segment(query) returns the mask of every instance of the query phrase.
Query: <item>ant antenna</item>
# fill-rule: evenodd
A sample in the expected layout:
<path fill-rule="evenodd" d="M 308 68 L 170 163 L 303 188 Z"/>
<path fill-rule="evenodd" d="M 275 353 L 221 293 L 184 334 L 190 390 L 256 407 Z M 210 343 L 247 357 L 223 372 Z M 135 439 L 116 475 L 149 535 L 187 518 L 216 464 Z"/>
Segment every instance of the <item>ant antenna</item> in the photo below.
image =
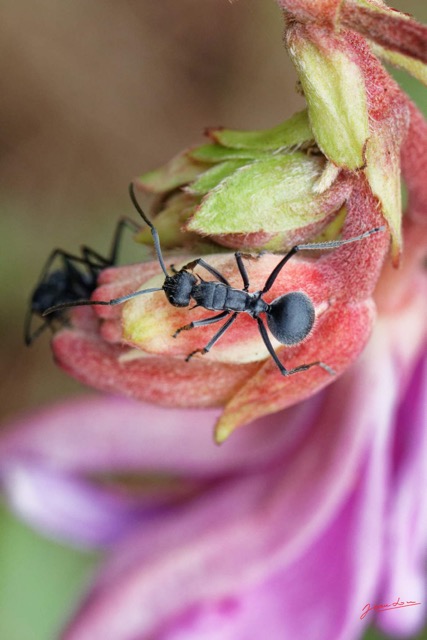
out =
<path fill-rule="evenodd" d="M 67 302 L 57 304 L 46 309 L 42 314 L 43 317 L 55 312 L 68 308 L 79 306 L 92 306 L 97 305 L 112 306 L 120 304 L 130 299 L 146 293 L 151 293 L 164 290 L 161 288 L 149 288 L 151 289 L 140 290 L 124 296 L 106 301 L 78 300 Z"/>
<path fill-rule="evenodd" d="M 153 238 L 155 250 L 161 267 L 166 277 L 169 277 L 164 260 L 162 255 L 159 236 L 157 231 L 153 224 L 146 216 L 138 202 L 135 193 L 134 188 L 134 184 L 130 182 L 129 189 L 129 193 L 132 201 L 137 211 L 146 223 L 150 228 Z"/>

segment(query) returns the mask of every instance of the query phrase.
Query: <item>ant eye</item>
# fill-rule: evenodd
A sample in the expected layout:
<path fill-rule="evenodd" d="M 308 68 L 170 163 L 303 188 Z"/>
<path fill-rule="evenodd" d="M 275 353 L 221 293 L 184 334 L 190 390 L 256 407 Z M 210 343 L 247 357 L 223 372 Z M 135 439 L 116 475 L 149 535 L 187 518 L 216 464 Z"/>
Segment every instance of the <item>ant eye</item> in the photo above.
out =
<path fill-rule="evenodd" d="M 307 295 L 301 292 L 294 292 L 284 295 L 278 298 L 271 303 L 266 314 L 268 327 L 275 338 L 284 345 L 293 345 L 302 341 L 310 332 L 313 326 L 315 318 L 315 313 L 313 303 Z"/>

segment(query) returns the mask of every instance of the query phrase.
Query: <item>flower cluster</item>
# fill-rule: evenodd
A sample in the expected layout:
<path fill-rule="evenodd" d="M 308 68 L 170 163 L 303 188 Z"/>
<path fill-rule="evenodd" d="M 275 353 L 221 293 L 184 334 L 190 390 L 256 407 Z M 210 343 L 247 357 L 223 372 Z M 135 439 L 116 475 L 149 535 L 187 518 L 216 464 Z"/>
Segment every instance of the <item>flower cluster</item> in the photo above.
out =
<path fill-rule="evenodd" d="M 392 241 L 392 259 L 397 265 L 402 248 L 400 176 L 401 164 L 410 195 L 410 215 L 416 218 L 423 191 L 419 151 L 422 117 L 379 62 L 379 56 L 403 66 L 424 80 L 426 52 L 421 44 L 424 28 L 378 1 L 318 2 L 281 2 L 286 20 L 286 44 L 297 69 L 308 108 L 272 129 L 254 132 L 208 129 L 209 143 L 184 151 L 162 168 L 142 176 L 135 184 L 158 198 L 153 209 L 163 248 L 168 249 L 167 264 L 178 268 L 200 256 L 209 253 L 209 263 L 238 288 L 242 288 L 233 255 L 222 247 L 254 252 L 286 251 L 296 243 L 320 238 L 352 237 L 386 222 Z M 288 378 L 281 376 L 261 340 L 255 321 L 243 313 L 210 353 L 186 363 L 188 353 L 203 349 L 218 329 L 214 325 L 172 336 L 179 327 L 210 315 L 205 309 L 172 308 L 161 291 L 132 300 L 120 307 L 73 313 L 71 327 L 58 332 L 52 341 L 55 358 L 66 371 L 93 387 L 169 406 L 225 408 L 216 426 L 216 440 L 223 441 L 236 427 L 300 401 L 331 382 L 334 378 L 318 367 Z M 387 232 L 353 246 L 346 246 L 315 259 L 295 258 L 280 275 L 266 301 L 292 290 L 301 290 L 312 298 L 316 312 L 315 327 L 306 340 L 293 347 L 274 344 L 278 356 L 288 369 L 320 359 L 340 374 L 357 358 L 369 338 L 376 315 L 372 295 L 390 246 Z M 164 280 L 157 262 L 104 271 L 92 299 L 107 300 L 141 288 L 161 287 Z M 260 290 L 281 256 L 265 253 L 257 259 L 246 259 L 252 290 Z M 149 244 L 150 232 L 144 228 L 136 239 Z M 206 279 L 206 274 L 200 267 L 194 273 Z"/>
<path fill-rule="evenodd" d="M 383 224 L 388 231 L 309 259 L 296 257 L 281 272 L 270 293 L 272 299 L 291 290 L 305 291 L 315 303 L 316 321 L 312 333 L 297 346 L 276 348 L 286 367 L 321 359 L 341 375 L 369 343 L 360 360 L 331 386 L 331 375 L 317 367 L 284 379 L 265 351 L 252 318 L 242 316 L 208 355 L 185 362 L 187 353 L 203 347 L 214 334 L 209 326 L 171 337 L 175 330 L 188 322 L 189 310 L 170 306 L 162 291 L 134 298 L 124 305 L 74 308 L 68 325 L 53 335 L 53 348 L 58 364 L 78 379 L 104 391 L 118 392 L 133 399 L 107 397 L 77 401 L 16 422 L 0 441 L 0 475 L 10 500 L 20 514 L 47 532 L 83 544 L 116 545 L 110 559 L 64 634 L 66 640 L 194 639 L 351 640 L 360 638 L 371 618 L 362 611 L 399 598 L 422 603 L 376 619 L 384 630 L 402 635 L 414 632 L 424 623 L 427 593 L 424 573 L 427 532 L 426 473 L 427 437 L 426 388 L 427 304 L 427 122 L 382 66 L 380 58 L 405 68 L 424 82 L 427 78 L 427 29 L 377 0 L 279 0 L 286 20 L 285 41 L 298 73 L 308 108 L 271 130 L 254 132 L 208 129 L 209 143 L 185 151 L 165 166 L 136 180 L 141 189 L 156 194 L 155 222 L 167 253 L 166 264 L 177 269 L 202 255 L 236 287 L 241 288 L 231 247 L 260 255 L 245 258 L 252 288 L 260 289 L 281 257 L 295 242 L 351 237 Z M 104 270 L 92 300 L 109 300 L 140 289 L 161 287 L 163 279 L 158 261 Z M 215 424 L 217 440 L 225 440 L 236 427 L 251 422 L 220 449 L 213 447 L 209 436 Z M 408 203 L 402 223 L 400 187 L 401 172 L 408 190 Z M 205 318 L 208 312 L 194 308 L 191 320 Z M 137 239 L 149 244 L 147 229 L 142 229 Z"/>

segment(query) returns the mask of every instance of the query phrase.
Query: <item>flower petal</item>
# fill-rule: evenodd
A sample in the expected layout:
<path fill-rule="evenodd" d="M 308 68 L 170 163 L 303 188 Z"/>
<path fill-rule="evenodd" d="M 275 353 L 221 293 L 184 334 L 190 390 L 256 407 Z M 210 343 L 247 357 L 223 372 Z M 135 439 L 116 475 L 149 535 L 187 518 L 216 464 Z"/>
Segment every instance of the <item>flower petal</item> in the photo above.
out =
<path fill-rule="evenodd" d="M 284 451 L 295 446 L 295 442 L 312 422 L 316 407 L 307 405 L 290 409 L 287 414 L 290 426 L 286 431 L 282 427 L 283 417 L 271 416 L 267 439 L 265 435 L 265 425 L 256 423 L 238 433 L 227 446 L 220 449 L 212 444 L 212 429 L 221 410 L 170 409 L 114 396 L 96 396 L 69 400 L 34 414 L 18 418 L 3 431 L 0 440 L 0 469 L 7 464 L 18 463 L 23 467 L 28 463 L 49 470 L 74 477 L 106 472 L 111 474 L 123 472 L 159 473 L 203 479 L 263 468 Z"/>
<path fill-rule="evenodd" d="M 377 569 L 384 486 L 384 455 L 396 384 L 390 362 L 378 343 L 372 343 L 371 353 L 347 376 L 340 379 L 325 396 L 325 402 L 311 431 L 296 450 L 260 476 L 252 475 L 227 485 L 227 492 L 218 488 L 203 500 L 165 520 L 161 530 L 149 526 L 129 539 L 107 568 L 64 637 L 68 640 L 84 640 L 95 637 L 114 640 L 152 635 L 159 631 L 159 626 L 204 603 L 226 600 L 251 589 L 277 572 L 288 569 L 332 522 L 340 506 L 351 495 L 355 483 L 360 482 L 371 497 L 362 496 L 359 524 L 354 531 L 358 554 L 368 553 L 362 543 L 366 530 L 370 530 L 371 554 L 365 563 L 359 563 L 357 596 L 369 598 Z M 370 450 L 368 473 L 363 477 L 362 452 Z M 357 617 L 358 611 L 351 611 L 347 600 L 347 615 Z M 382 367 L 370 366 L 379 359 Z M 313 398 L 310 402 L 319 406 L 318 400 Z"/>
<path fill-rule="evenodd" d="M 115 542 L 134 527 L 143 518 L 148 519 L 154 515 L 154 508 L 130 496 L 118 495 L 92 483 L 68 474 L 60 473 L 56 470 L 27 459 L 2 461 L 0 474 L 2 486 L 9 503 L 16 513 L 32 526 L 53 538 L 59 538 L 75 544 L 92 546 L 107 545 Z"/>
<path fill-rule="evenodd" d="M 284 569 L 277 571 L 265 581 L 227 597 L 198 603 L 176 618 L 156 635 L 156 640 L 258 640 L 262 638 L 289 640 L 300 638 L 307 640 L 358 640 L 365 625 L 360 620 L 361 603 L 365 603 L 374 596 L 377 577 L 380 570 L 382 541 L 380 536 L 385 500 L 384 432 L 379 434 L 369 461 L 360 472 L 356 489 L 316 541 Z"/>
<path fill-rule="evenodd" d="M 386 523 L 386 561 L 380 598 L 380 602 L 394 602 L 399 596 L 402 601 L 411 600 L 422 604 L 418 606 L 405 608 L 397 614 L 377 616 L 377 623 L 384 632 L 392 634 L 414 634 L 420 630 L 425 623 L 426 607 L 426 591 L 425 570 L 427 530 L 427 503 L 425 498 L 427 490 L 427 471 L 425 462 L 427 458 L 427 405 L 425 399 L 425 392 L 427 388 L 427 360 L 425 356 L 415 370 L 397 417 L 396 426 L 395 461 L 391 483 L 391 502 Z"/>

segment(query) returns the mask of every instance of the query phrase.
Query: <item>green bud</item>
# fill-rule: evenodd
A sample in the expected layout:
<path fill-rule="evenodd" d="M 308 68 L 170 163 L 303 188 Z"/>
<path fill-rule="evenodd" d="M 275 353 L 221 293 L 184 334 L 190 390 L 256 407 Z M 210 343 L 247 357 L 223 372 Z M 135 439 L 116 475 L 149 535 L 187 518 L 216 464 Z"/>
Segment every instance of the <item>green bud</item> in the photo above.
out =
<path fill-rule="evenodd" d="M 207 169 L 211 165 L 191 159 L 187 150 L 174 157 L 162 167 L 156 170 L 147 173 L 135 180 L 135 184 L 147 192 L 157 194 L 167 192 L 175 189 L 190 182 L 195 179 Z"/>
<path fill-rule="evenodd" d="M 310 122 L 317 144 L 325 155 L 338 166 L 353 170 L 364 167 L 365 162 L 364 151 L 369 132 L 367 102 L 364 79 L 360 69 L 334 37 L 319 31 L 308 32 L 307 28 L 299 25 L 288 28 L 288 46 L 290 55 L 297 69 L 307 102 Z"/>
<path fill-rule="evenodd" d="M 218 144 L 207 144 L 196 148 L 188 153 L 191 158 L 197 161 L 207 163 L 214 163 L 212 164 L 233 160 L 241 160 L 243 159 L 249 161 L 262 158 L 266 156 L 265 152 L 254 149 L 235 149 L 221 146 Z"/>
<path fill-rule="evenodd" d="M 260 151 L 286 150 L 292 147 L 299 146 L 313 141 L 313 133 L 310 126 L 307 110 L 304 110 L 295 114 L 290 118 L 281 124 L 270 129 L 257 131 L 236 131 L 220 128 L 207 130 L 208 135 L 219 144 L 227 148 Z"/>
<path fill-rule="evenodd" d="M 199 201 L 192 196 L 186 193 L 178 192 L 168 198 L 159 214 L 155 218 L 155 225 L 160 237 L 161 244 L 164 249 L 171 249 L 185 246 L 197 240 L 196 235 L 183 231 L 183 226 L 194 211 Z M 135 238 L 136 241 L 143 244 L 153 245 L 153 240 L 151 231 L 145 224 L 139 233 Z"/>
<path fill-rule="evenodd" d="M 296 235 L 303 236 L 305 228 L 322 222 L 326 225 L 331 215 L 338 211 L 348 194 L 345 184 L 341 181 L 335 181 L 319 194 L 319 188 L 326 169 L 328 172 L 328 164 L 324 157 L 309 156 L 301 152 L 276 155 L 254 162 L 239 169 L 224 179 L 204 198 L 187 225 L 187 229 L 204 235 L 223 236 L 227 234 L 269 234 L 268 249 L 287 246 Z"/>
<path fill-rule="evenodd" d="M 203 195 L 216 187 L 226 178 L 234 174 L 237 170 L 248 164 L 248 160 L 230 160 L 228 161 L 216 164 L 205 172 L 187 188 L 188 192 L 192 194 Z"/>

